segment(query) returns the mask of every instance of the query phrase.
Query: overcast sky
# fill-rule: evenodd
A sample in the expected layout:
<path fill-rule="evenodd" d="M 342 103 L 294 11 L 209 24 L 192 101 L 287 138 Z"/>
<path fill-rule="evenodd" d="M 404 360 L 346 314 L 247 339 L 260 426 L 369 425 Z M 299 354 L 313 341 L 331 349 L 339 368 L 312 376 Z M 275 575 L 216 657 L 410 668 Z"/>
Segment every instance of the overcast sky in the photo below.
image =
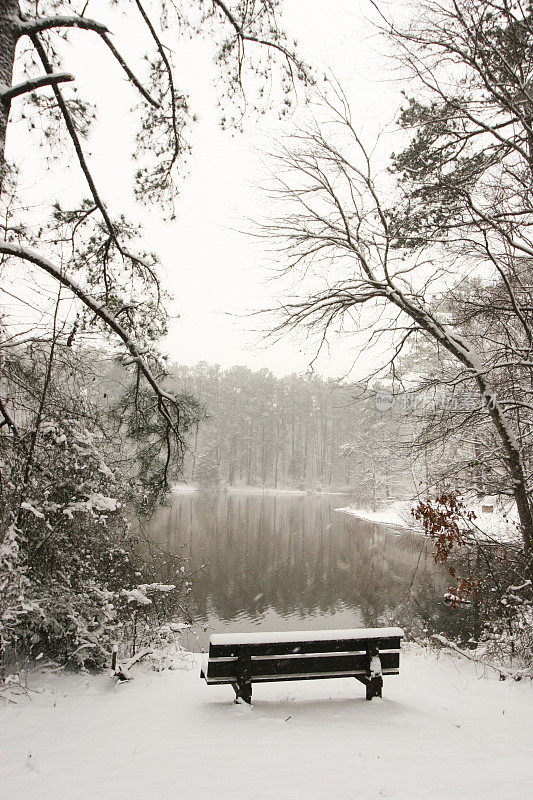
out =
<path fill-rule="evenodd" d="M 178 205 L 178 221 L 161 233 L 160 251 L 171 270 L 169 283 L 175 296 L 175 307 L 182 316 L 173 324 L 166 345 L 174 359 L 187 363 L 203 359 L 226 366 L 236 363 L 246 364 L 255 369 L 265 366 L 280 374 L 292 371 L 304 371 L 315 354 L 316 343 L 300 337 L 265 343 L 255 329 L 267 324 L 267 319 L 245 317 L 246 311 L 275 306 L 281 287 L 269 280 L 270 255 L 266 244 L 235 232 L 247 227 L 246 216 L 259 218 L 267 212 L 264 196 L 253 185 L 261 180 L 262 173 L 256 148 L 268 148 L 268 134 L 275 137 L 286 133 L 299 120 L 298 112 L 282 125 L 248 126 L 246 135 L 233 137 L 217 128 L 213 97 L 205 89 L 210 83 L 204 80 L 192 97 L 202 101 L 200 130 L 196 131 L 193 165 Z M 377 54 L 382 45 L 363 15 L 372 11 L 368 0 L 335 0 L 326 4 L 320 0 L 290 0 L 286 3 L 285 26 L 297 38 L 299 47 L 305 58 L 320 70 L 332 70 L 348 90 L 355 116 L 371 138 L 382 122 L 390 122 L 398 102 L 398 90 L 375 71 L 374 64 L 384 62 Z M 355 358 L 355 343 L 344 337 L 322 353 L 315 366 L 318 371 L 336 377 L 346 373 Z M 355 373 L 364 373 L 369 365 L 360 363 Z"/>
<path fill-rule="evenodd" d="M 192 133 L 193 153 L 177 204 L 177 220 L 163 225 L 157 208 L 151 213 L 134 207 L 128 196 L 132 142 L 128 107 L 132 104 L 119 73 L 104 57 L 95 59 L 94 39 L 81 32 L 73 55 L 65 67 L 74 72 L 82 92 L 87 92 L 99 105 L 99 119 L 90 142 L 92 168 L 113 211 L 125 206 L 128 213 L 144 220 L 146 248 L 158 252 L 163 262 L 166 285 L 174 297 L 171 308 L 173 318 L 163 348 L 173 360 L 190 365 L 202 360 L 222 365 L 244 364 L 256 369 L 267 367 L 277 374 L 305 371 L 315 354 L 316 342 L 294 337 L 266 344 L 258 330 L 268 323 L 247 313 L 277 304 L 282 288 L 269 280 L 271 260 L 266 244 L 241 232 L 249 228 L 246 217 L 262 218 L 267 210 L 266 200 L 255 184 L 262 182 L 264 170 L 259 153 L 298 123 L 302 111 L 280 125 L 273 116 L 259 125 L 250 120 L 243 135 L 223 132 L 218 125 L 215 88 L 216 73 L 205 46 L 180 44 L 176 53 L 183 86 L 190 94 L 192 109 L 200 118 Z M 300 54 L 319 71 L 333 72 L 348 93 L 354 118 L 370 142 L 377 130 L 393 120 L 401 96 L 382 55 L 385 46 L 367 20 L 375 15 L 368 0 L 285 0 L 284 26 L 291 37 L 297 37 Z M 322 352 L 314 367 L 319 372 L 336 378 L 346 374 L 354 360 L 358 342 L 345 335 Z M 135 39 L 135 22 L 115 17 L 110 26 L 116 30 L 115 40 L 123 50 L 125 39 Z M 75 170 L 54 177 L 54 189 L 62 183 L 64 192 L 81 181 Z M 32 165 L 35 157 L 30 145 L 11 139 L 11 145 Z M 358 361 L 351 376 L 358 377 L 368 371 L 368 359 Z M 89 9 L 98 18 L 100 0 L 93 0 Z"/>

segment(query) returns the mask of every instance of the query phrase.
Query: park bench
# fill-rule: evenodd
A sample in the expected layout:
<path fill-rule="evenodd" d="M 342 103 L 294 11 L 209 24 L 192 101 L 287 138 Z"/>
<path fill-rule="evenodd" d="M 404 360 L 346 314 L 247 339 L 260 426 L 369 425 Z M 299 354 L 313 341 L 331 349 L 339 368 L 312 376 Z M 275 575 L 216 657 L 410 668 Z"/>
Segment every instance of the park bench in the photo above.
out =
<path fill-rule="evenodd" d="M 400 647 L 403 631 L 399 628 L 367 628 L 359 629 L 292 632 L 219 634 L 211 635 L 209 653 L 204 659 L 200 676 L 209 684 L 232 684 L 236 695 L 235 702 L 251 703 L 252 683 L 278 681 L 349 677 L 355 678 L 366 686 L 366 700 L 382 696 L 383 676 L 399 674 Z"/>

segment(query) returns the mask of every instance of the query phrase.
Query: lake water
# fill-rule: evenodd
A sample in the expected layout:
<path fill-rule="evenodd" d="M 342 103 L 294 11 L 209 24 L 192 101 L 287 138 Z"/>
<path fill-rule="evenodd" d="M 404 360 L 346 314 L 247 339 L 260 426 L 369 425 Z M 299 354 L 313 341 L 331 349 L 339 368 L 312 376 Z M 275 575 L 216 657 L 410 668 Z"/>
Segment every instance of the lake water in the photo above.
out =
<path fill-rule="evenodd" d="M 464 624 L 464 613 L 454 612 L 442 602 L 449 583 L 447 572 L 433 563 L 431 543 L 421 535 L 360 520 L 334 510 L 348 502 L 344 496 L 312 495 L 225 494 L 181 493 L 174 495 L 170 506 L 159 510 L 150 522 L 150 536 L 162 549 L 187 556 L 189 572 L 199 570 L 193 577 L 193 590 L 187 601 L 187 610 L 196 624 L 198 639 L 191 636 L 186 646 L 197 649 L 206 647 L 209 634 L 213 632 L 368 627 L 401 623 L 408 631 L 456 633 Z"/>

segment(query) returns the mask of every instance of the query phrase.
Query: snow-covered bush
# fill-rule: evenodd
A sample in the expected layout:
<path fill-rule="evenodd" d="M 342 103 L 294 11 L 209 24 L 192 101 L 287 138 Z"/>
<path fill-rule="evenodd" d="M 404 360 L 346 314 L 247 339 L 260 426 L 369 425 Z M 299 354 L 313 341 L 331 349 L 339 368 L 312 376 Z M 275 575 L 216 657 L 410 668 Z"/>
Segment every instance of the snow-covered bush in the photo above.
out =
<path fill-rule="evenodd" d="M 508 668 L 530 666 L 533 662 L 533 612 L 532 555 L 522 547 L 519 541 L 500 541 L 482 534 L 476 527 L 475 513 L 467 509 L 456 492 L 443 492 L 435 498 L 420 502 L 413 512 L 433 541 L 435 562 L 447 565 L 451 583 L 444 600 L 451 609 L 451 613 L 461 610 L 465 627 L 470 623 L 470 638 L 467 644 L 475 647 L 491 660 Z M 469 622 L 464 616 L 465 608 L 471 612 Z"/>
<path fill-rule="evenodd" d="M 109 637 L 118 620 L 116 597 L 124 583 L 134 580 L 134 570 L 127 551 L 128 524 L 121 512 L 121 487 L 102 457 L 96 436 L 80 421 L 73 419 L 56 420 L 44 419 L 33 441 L 31 468 L 27 470 L 28 458 L 26 437 L 22 434 L 10 449 L 11 460 L 2 464 L 4 487 L 1 502 L 3 522 L 11 521 L 0 554 L 0 580 L 1 602 L 0 630 L 3 658 L 44 653 L 53 658 L 73 657 L 81 663 L 99 664 L 109 651 Z"/>
<path fill-rule="evenodd" d="M 27 391 L 32 386 L 31 361 L 28 356 L 18 359 L 17 370 L 26 376 L 26 392 L 19 389 L 16 399 L 19 423 L 15 430 L 0 429 L 0 466 L 2 482 L 0 508 L 0 670 L 14 662 L 43 655 L 59 662 L 95 667 L 107 664 L 114 642 L 131 640 L 141 598 L 146 600 L 142 616 L 146 624 L 155 618 L 157 626 L 171 615 L 171 599 L 160 600 L 162 595 L 174 595 L 184 587 L 186 579 L 178 557 L 169 567 L 179 578 L 163 586 L 155 582 L 137 547 L 138 534 L 127 517 L 134 515 L 134 499 L 143 491 L 135 472 L 134 446 L 126 447 L 121 429 L 112 430 L 100 403 L 90 403 L 86 392 L 62 379 L 48 385 L 46 396 Z M 58 366 L 58 377 L 67 378 L 65 370 Z"/>

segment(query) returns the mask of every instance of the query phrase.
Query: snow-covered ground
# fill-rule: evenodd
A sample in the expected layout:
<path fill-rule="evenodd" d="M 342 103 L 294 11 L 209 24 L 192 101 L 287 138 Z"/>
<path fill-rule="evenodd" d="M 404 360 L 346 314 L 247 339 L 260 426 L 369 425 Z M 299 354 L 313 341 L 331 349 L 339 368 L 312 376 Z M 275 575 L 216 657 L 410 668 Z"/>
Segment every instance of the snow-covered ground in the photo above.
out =
<path fill-rule="evenodd" d="M 364 701 L 364 687 L 352 679 L 329 680 L 254 685 L 254 708 L 234 704 L 231 686 L 206 686 L 191 655 L 184 660 L 189 669 L 159 674 L 139 669 L 133 682 L 119 686 L 115 692 L 110 677 L 32 675 L 30 685 L 43 689 L 0 709 L 0 796 L 5 800 L 146 800 L 157 798 L 276 800 L 377 800 L 382 797 L 391 800 L 529 800 L 533 795 L 530 740 L 533 697 L 531 682 L 503 682 L 477 673 L 471 663 L 409 645 L 403 652 L 400 676 L 385 678 L 383 700 Z"/>
<path fill-rule="evenodd" d="M 511 498 L 500 496 L 488 496 L 482 499 L 476 498 L 466 498 L 465 503 L 467 507 L 475 513 L 474 524 L 479 535 L 498 541 L 511 541 L 520 539 L 518 523 L 518 516 L 516 505 Z M 492 508 L 492 512 L 484 509 L 488 509 Z"/>
<path fill-rule="evenodd" d="M 506 497 L 493 496 L 482 498 L 476 498 L 472 497 L 464 497 L 465 511 L 473 511 L 475 515 L 473 523 L 475 533 L 479 537 L 502 542 L 509 541 L 514 541 L 520 538 L 518 527 L 518 518 L 514 502 Z M 377 511 L 371 511 L 352 505 L 335 510 L 364 520 L 400 528 L 405 528 L 418 532 L 424 532 L 411 513 L 411 509 L 416 505 L 416 501 L 397 501 L 391 504 L 387 508 Z"/>

